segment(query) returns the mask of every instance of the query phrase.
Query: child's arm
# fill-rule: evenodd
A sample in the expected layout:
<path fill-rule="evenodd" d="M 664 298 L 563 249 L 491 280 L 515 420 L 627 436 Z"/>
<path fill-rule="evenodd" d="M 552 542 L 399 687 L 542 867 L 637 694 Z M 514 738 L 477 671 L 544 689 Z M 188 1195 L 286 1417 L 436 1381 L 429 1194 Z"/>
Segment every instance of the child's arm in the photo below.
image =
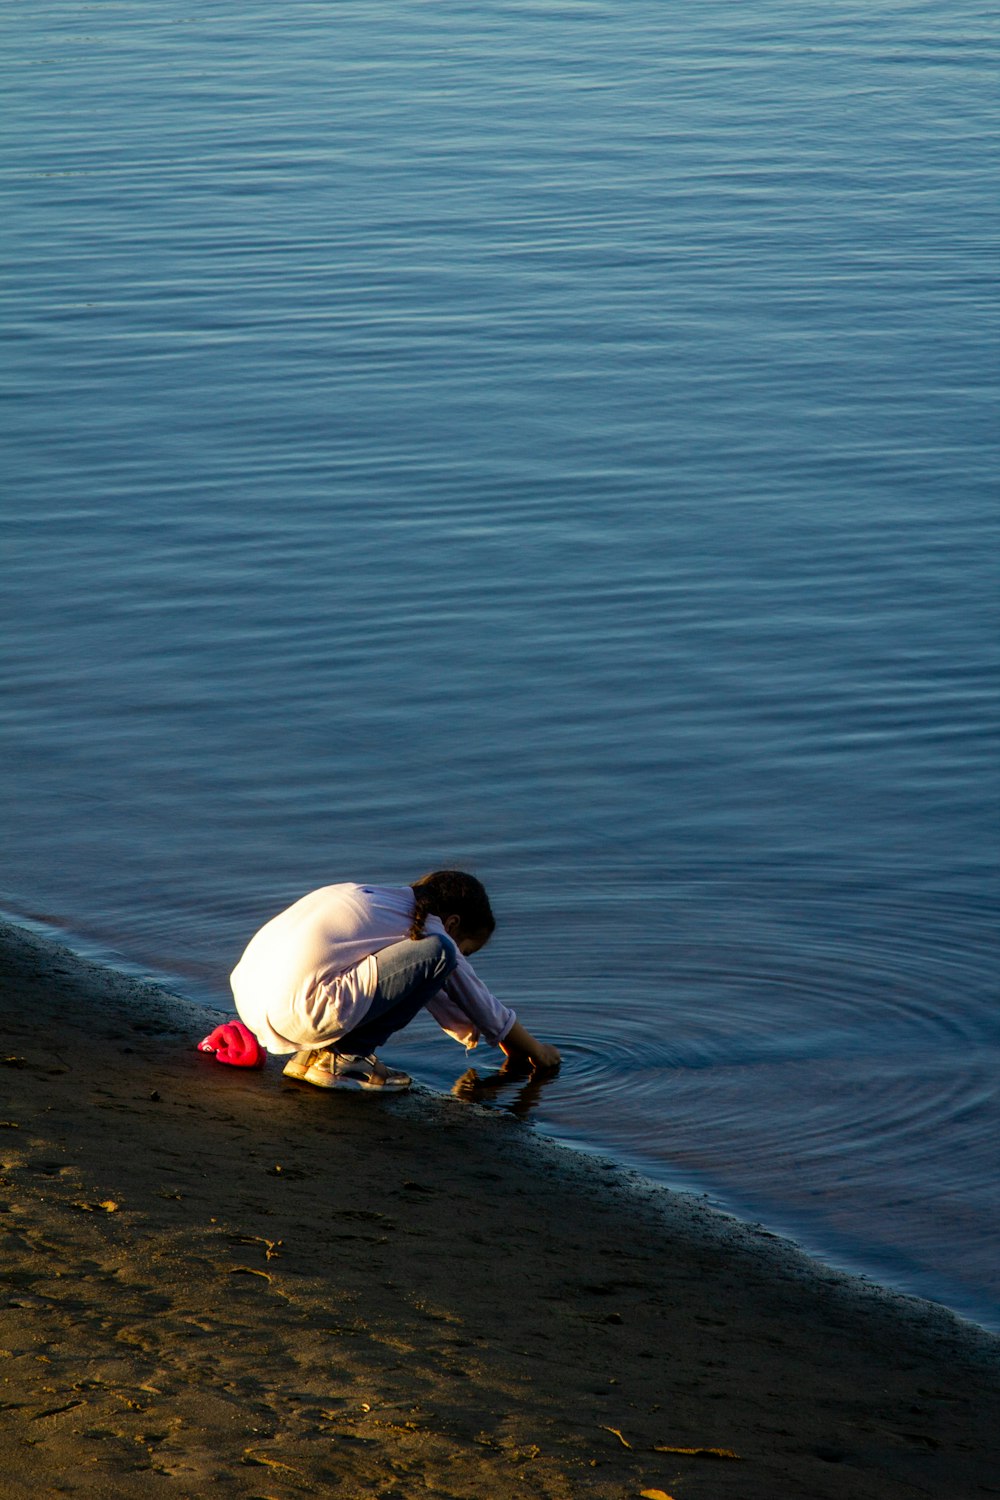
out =
<path fill-rule="evenodd" d="M 519 1021 L 515 1021 L 513 1025 L 499 1044 L 501 1048 L 508 1057 L 527 1057 L 535 1067 L 545 1069 L 555 1069 L 560 1065 L 561 1059 L 558 1049 L 533 1037 Z"/>

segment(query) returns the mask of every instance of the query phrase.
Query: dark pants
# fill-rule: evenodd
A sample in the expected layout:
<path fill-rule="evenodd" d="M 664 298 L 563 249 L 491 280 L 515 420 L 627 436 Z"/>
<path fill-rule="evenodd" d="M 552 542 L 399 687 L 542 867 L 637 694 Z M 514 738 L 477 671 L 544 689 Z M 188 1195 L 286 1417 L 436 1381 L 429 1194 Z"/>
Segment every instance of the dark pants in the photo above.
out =
<path fill-rule="evenodd" d="M 404 1028 L 433 996 L 441 990 L 458 963 L 458 950 L 450 937 L 433 935 L 417 940 L 406 940 L 382 950 L 375 955 L 378 977 L 376 992 L 362 1021 L 333 1044 L 336 1052 L 364 1056 L 376 1051 L 390 1036 Z"/>

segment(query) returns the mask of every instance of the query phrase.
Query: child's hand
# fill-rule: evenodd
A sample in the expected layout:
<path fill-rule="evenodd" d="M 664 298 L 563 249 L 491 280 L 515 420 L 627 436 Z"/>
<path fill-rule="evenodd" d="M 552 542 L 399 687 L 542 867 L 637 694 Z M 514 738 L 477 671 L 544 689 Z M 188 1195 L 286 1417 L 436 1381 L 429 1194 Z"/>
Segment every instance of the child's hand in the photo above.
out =
<path fill-rule="evenodd" d="M 536 1039 L 527 1031 L 519 1021 L 515 1021 L 507 1035 L 499 1044 L 507 1057 L 512 1059 L 527 1058 L 534 1068 L 549 1071 L 559 1068 L 562 1059 L 557 1048 Z"/>
<path fill-rule="evenodd" d="M 536 1042 L 535 1046 L 529 1056 L 531 1062 L 536 1068 L 549 1071 L 558 1068 L 561 1063 L 561 1055 L 556 1047 L 546 1043 Z"/>

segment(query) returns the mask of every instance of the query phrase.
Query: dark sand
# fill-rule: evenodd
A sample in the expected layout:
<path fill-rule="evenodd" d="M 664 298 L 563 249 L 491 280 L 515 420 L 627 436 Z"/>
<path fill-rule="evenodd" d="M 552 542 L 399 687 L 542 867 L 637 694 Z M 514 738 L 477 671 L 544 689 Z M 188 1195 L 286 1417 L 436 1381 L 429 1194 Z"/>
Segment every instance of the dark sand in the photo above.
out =
<path fill-rule="evenodd" d="M 934 1305 L 902 1297 L 827 1270 L 782 1241 L 539 1138 L 510 1116 L 417 1089 L 405 1096 L 326 1093 L 284 1080 L 274 1059 L 263 1074 L 227 1069 L 193 1048 L 211 1024 L 196 1006 L 82 961 L 15 928 L 0 930 L 0 999 L 4 1020 L 0 1146 L 4 1284 L 0 1301 L 0 1490 L 4 1495 L 334 1497 L 629 1497 L 657 1491 L 680 1500 L 893 1500 L 1000 1495 L 998 1340 Z"/>

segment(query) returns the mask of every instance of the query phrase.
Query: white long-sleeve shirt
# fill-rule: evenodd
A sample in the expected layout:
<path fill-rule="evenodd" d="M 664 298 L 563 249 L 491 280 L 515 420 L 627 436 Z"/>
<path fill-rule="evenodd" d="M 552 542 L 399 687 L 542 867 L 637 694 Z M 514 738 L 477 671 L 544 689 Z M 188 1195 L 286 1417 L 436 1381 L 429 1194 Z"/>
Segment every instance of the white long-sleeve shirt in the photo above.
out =
<path fill-rule="evenodd" d="M 281 1054 L 332 1043 L 359 1024 L 367 1012 L 377 985 L 376 953 L 406 938 L 413 917 L 414 897 L 410 887 L 382 887 L 345 883 L 325 887 L 306 895 L 265 924 L 251 940 L 230 979 L 238 1014 L 269 1052 Z M 471 1049 L 481 1036 L 497 1045 L 515 1024 L 515 1013 L 495 998 L 462 954 L 458 965 L 426 1007 L 445 1032 Z M 440 918 L 429 915 L 424 926 L 427 934 L 445 934 Z"/>

